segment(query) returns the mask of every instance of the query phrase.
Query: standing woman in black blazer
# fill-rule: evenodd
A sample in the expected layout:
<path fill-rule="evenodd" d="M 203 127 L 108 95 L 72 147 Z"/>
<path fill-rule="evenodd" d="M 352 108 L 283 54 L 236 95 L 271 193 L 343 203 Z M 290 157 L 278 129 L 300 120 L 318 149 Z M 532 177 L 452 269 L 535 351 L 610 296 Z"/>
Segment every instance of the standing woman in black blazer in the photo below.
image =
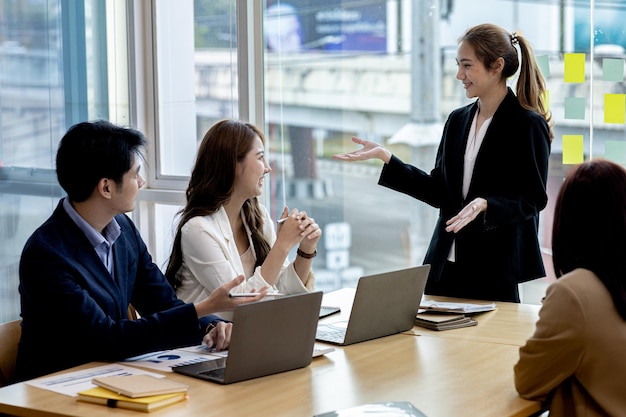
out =
<path fill-rule="evenodd" d="M 439 209 L 439 217 L 424 262 L 432 265 L 426 289 L 426 294 L 500 301 L 519 302 L 518 283 L 545 276 L 538 238 L 539 213 L 547 204 L 546 186 L 550 148 L 552 139 L 551 116 L 544 99 L 545 84 L 529 42 L 519 34 L 511 33 L 493 24 L 482 24 L 471 28 L 460 38 L 456 58 L 458 66 L 457 79 L 462 82 L 468 98 L 478 98 L 473 103 L 452 111 L 445 124 L 434 167 L 430 173 L 403 162 L 379 144 L 357 138 L 351 139 L 363 148 L 347 153 L 335 155 L 335 159 L 354 161 L 377 158 L 385 162 L 378 184 L 411 196 Z M 520 69 L 515 93 L 508 87 L 506 81 Z"/>

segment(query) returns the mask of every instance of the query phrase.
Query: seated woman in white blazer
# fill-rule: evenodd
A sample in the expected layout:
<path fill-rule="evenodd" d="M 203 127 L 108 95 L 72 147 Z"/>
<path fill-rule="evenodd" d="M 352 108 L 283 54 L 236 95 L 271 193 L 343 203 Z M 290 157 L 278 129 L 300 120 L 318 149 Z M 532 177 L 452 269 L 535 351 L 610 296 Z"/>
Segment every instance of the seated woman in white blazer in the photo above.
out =
<path fill-rule="evenodd" d="M 268 286 L 275 292 L 286 294 L 302 293 L 313 289 L 314 280 L 311 266 L 322 231 L 314 220 L 301 210 L 284 208 L 281 217 L 286 220 L 275 226 L 267 210 L 257 199 L 262 192 L 265 176 L 272 171 L 265 158 L 265 139 L 263 133 L 252 124 L 233 120 L 222 120 L 213 125 L 206 133 L 199 148 L 196 161 L 186 193 L 187 201 L 182 211 L 166 273 L 179 298 L 189 302 L 204 298 L 222 284 L 241 274 L 247 279 L 232 292 L 249 292 Z M 289 251 L 298 244 L 297 255 L 292 263 L 288 260 Z M 223 318 L 230 319 L 233 313 L 218 313 Z"/>

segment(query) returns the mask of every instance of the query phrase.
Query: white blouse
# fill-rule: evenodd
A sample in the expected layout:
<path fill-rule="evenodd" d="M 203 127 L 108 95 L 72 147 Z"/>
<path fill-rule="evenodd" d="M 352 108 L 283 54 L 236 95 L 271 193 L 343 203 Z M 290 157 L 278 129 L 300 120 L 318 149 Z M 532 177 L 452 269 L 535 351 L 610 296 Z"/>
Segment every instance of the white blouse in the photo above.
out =
<path fill-rule="evenodd" d="M 464 158 L 464 169 L 463 176 L 462 195 L 464 199 L 467 197 L 477 156 L 485 136 L 487 130 L 491 122 L 493 117 L 486 119 L 478 131 L 476 131 L 476 125 L 478 114 L 478 110 L 475 114 L 469 133 Z M 448 257 L 448 261 L 455 262 L 455 241 L 453 241 Z"/>

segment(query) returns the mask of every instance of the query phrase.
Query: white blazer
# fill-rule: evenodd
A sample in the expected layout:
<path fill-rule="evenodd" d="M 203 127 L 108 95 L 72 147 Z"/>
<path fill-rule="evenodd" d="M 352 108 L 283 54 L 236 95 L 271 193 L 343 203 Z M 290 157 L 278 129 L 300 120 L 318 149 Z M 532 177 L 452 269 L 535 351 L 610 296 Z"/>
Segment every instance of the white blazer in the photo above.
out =
<path fill-rule="evenodd" d="M 181 279 L 181 285 L 177 290 L 177 294 L 184 302 L 197 302 L 206 298 L 215 289 L 239 275 L 244 275 L 244 270 L 229 221 L 225 210 L 222 206 L 216 213 L 206 216 L 198 216 L 189 220 L 181 229 L 181 243 L 183 258 L 183 262 L 178 274 Z M 312 289 L 314 279 L 312 273 L 307 277 L 306 286 L 297 274 L 293 264 L 287 257 L 284 262 L 274 285 L 267 283 L 261 274 L 261 266 L 255 268 L 254 274 L 246 279 L 239 287 L 235 288 L 232 292 L 248 292 L 254 288 L 258 290 L 265 286 L 270 286 L 270 291 L 274 290 L 286 294 L 294 294 L 307 292 Z M 266 208 L 261 205 L 263 216 L 263 234 L 272 246 L 276 239 L 274 224 Z M 250 229 L 242 213 L 242 217 L 248 238 L 251 251 L 256 259 L 252 242 Z M 225 319 L 232 319 L 232 312 L 219 312 L 219 316 Z"/>

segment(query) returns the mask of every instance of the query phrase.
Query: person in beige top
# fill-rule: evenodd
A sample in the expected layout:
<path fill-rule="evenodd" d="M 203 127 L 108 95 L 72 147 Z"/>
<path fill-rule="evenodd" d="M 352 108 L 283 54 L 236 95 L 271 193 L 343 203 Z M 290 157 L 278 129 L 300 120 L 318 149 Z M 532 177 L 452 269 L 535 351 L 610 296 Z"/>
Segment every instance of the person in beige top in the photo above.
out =
<path fill-rule="evenodd" d="M 209 128 L 200 145 L 186 194 L 187 202 L 182 211 L 166 273 L 169 282 L 175 289 L 178 297 L 188 302 L 205 298 L 221 285 L 239 275 L 245 275 L 245 281 L 231 292 L 248 292 L 269 286 L 268 293 L 296 294 L 314 290 L 314 278 L 311 267 L 322 232 L 314 219 L 305 212 L 285 207 L 281 215 L 281 224 L 275 225 L 267 210 L 257 199 L 263 190 L 264 178 L 272 171 L 265 158 L 265 139 L 263 133 L 252 124 L 234 120 L 221 120 Z M 217 312 L 223 319 L 232 319 L 232 312 Z M 291 263 L 288 254 L 297 246 L 297 255 Z"/>
<path fill-rule="evenodd" d="M 543 401 L 550 410 L 550 417 L 605 416 L 620 416 L 626 413 L 626 264 L 626 170 L 621 166 L 607 160 L 596 160 L 583 163 L 572 170 L 565 179 L 556 202 L 552 241 L 554 269 L 558 278 L 547 290 L 534 334 L 520 350 L 520 358 L 514 368 L 516 389 L 523 398 Z"/>

